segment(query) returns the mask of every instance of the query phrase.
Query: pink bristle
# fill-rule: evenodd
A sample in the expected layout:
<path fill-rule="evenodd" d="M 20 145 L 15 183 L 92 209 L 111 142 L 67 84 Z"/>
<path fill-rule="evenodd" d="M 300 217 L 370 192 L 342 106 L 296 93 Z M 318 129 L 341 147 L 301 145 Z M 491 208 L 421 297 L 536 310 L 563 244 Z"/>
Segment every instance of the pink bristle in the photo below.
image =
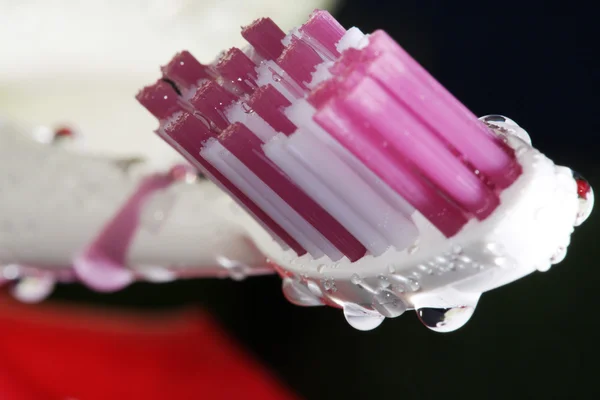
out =
<path fill-rule="evenodd" d="M 136 95 L 136 99 L 150 112 L 158 119 L 161 120 L 168 118 L 174 113 L 182 109 L 178 100 L 178 95 L 172 87 L 166 82 L 159 80 L 155 84 L 145 87 Z"/>
<path fill-rule="evenodd" d="M 364 75 L 363 71 L 359 69 L 353 70 L 348 69 L 344 71 L 344 75 L 335 76 L 335 77 L 322 83 L 311 92 L 307 98 L 307 101 L 316 108 L 319 108 L 326 104 L 329 100 L 337 95 L 340 90 L 349 90 L 363 79 Z"/>
<path fill-rule="evenodd" d="M 222 77 L 240 90 L 246 93 L 251 93 L 256 86 L 256 79 L 258 76 L 255 63 L 238 48 L 232 48 L 224 54 L 216 65 L 216 69 Z"/>
<path fill-rule="evenodd" d="M 202 122 L 193 116 L 187 113 L 183 113 L 175 122 L 164 127 L 164 134 L 173 140 L 179 145 L 177 149 L 188 159 L 192 162 L 196 162 L 224 187 L 233 196 L 247 209 L 257 218 L 261 220 L 268 228 L 300 256 L 306 254 L 306 250 L 299 244 L 282 228 L 274 221 L 259 207 L 225 177 L 199 154 L 203 141 L 214 135 L 207 129 Z"/>
<path fill-rule="evenodd" d="M 289 135 L 293 133 L 298 128 L 283 114 L 282 109 L 291 105 L 291 102 L 272 86 L 268 84 L 257 89 L 248 101 L 248 106 L 253 110 L 266 122 L 277 131 Z"/>
<path fill-rule="evenodd" d="M 499 205 L 499 198 L 460 159 L 456 157 L 428 126 L 423 123 L 408 109 L 398 102 L 378 84 L 369 77 L 365 77 L 359 84 L 353 85 L 353 89 L 343 97 L 341 104 L 346 115 L 354 115 L 362 128 L 361 134 L 376 146 L 382 144 L 390 154 L 396 153 L 400 158 L 407 160 L 454 202 L 466 211 L 483 220 Z"/>
<path fill-rule="evenodd" d="M 337 98 L 333 98 L 322 108 L 317 111 L 313 119 L 351 152 L 386 183 L 420 212 L 447 237 L 453 236 L 467 223 L 468 219 L 458 207 L 442 196 L 429 185 L 425 181 L 419 174 L 415 173 L 405 161 L 391 156 L 383 145 L 376 146 L 361 133 L 362 125 L 352 117 L 345 114 L 345 108 Z"/>
<path fill-rule="evenodd" d="M 322 83 L 312 90 L 307 99 L 310 104 L 317 109 L 322 107 L 332 98 L 337 94 L 338 90 L 337 86 L 338 84 L 335 79 L 331 79 Z"/>
<path fill-rule="evenodd" d="M 219 129 L 225 129 L 229 123 L 225 116 L 225 109 L 238 99 L 236 96 L 232 94 L 216 83 L 212 81 L 207 81 L 200 86 L 190 100 L 190 102 L 194 108 L 207 118 Z"/>
<path fill-rule="evenodd" d="M 514 152 L 506 149 L 494 135 L 461 103 L 455 98 L 393 40 L 384 31 L 377 31 L 370 36 L 369 45 L 364 51 L 377 56 L 378 60 L 371 63 L 370 74 L 428 123 L 471 164 L 494 183 L 499 188 L 505 188 L 515 181 L 522 171 L 521 167 L 515 159 Z"/>
<path fill-rule="evenodd" d="M 262 18 L 255 21 L 248 26 L 242 29 L 242 35 L 254 48 L 263 58 L 270 60 L 276 60 L 284 50 L 284 47 L 282 41 L 285 37 L 285 33 L 269 18 Z"/>
<path fill-rule="evenodd" d="M 277 60 L 277 64 L 289 74 L 294 80 L 302 86 L 306 88 L 306 83 L 310 83 L 312 79 L 312 73 L 314 72 L 317 65 L 323 62 L 323 60 L 315 50 L 303 41 L 295 37 L 292 37 L 291 43 L 287 46 L 281 55 Z"/>
<path fill-rule="evenodd" d="M 335 76 L 339 76 L 347 74 L 350 69 L 360 66 L 364 62 L 373 59 L 375 56 L 360 49 L 350 48 L 345 51 L 342 54 L 328 70 Z"/>
<path fill-rule="evenodd" d="M 262 151 L 262 143 L 258 137 L 242 124 L 234 123 L 227 128 L 219 137 L 219 141 L 234 155 L 296 211 L 300 215 L 316 229 L 341 252 L 353 262 L 365 256 L 366 251 L 365 247 L 328 213 L 301 190 L 277 167 L 268 160 Z"/>
<path fill-rule="evenodd" d="M 208 67 L 203 65 L 199 62 L 187 51 L 182 51 L 174 56 L 172 60 L 166 65 L 161 68 L 163 75 L 177 84 L 181 88 L 189 88 L 197 85 L 201 81 L 211 79 Z"/>
<path fill-rule="evenodd" d="M 346 31 L 331 14 L 323 10 L 315 10 L 311 15 L 309 19 L 300 29 L 301 32 L 308 35 L 319 42 L 322 46 L 334 56 L 340 56 L 336 46 L 346 32 Z"/>

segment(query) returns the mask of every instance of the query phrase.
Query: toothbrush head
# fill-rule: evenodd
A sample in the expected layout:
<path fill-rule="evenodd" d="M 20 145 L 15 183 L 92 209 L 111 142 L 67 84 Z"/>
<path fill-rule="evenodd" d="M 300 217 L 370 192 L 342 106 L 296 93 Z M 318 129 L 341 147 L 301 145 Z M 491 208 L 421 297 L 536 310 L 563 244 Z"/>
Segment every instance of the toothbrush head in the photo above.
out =
<path fill-rule="evenodd" d="M 283 280 L 284 296 L 294 304 L 306 306 L 327 305 L 343 309 L 347 321 L 358 330 L 372 330 L 386 318 L 394 318 L 413 308 L 422 322 L 432 330 L 444 332 L 458 329 L 469 320 L 481 294 L 539 270 L 544 271 L 563 259 L 574 228 L 590 216 L 594 194 L 588 182 L 567 168 L 558 166 L 532 147 L 528 133 L 509 118 L 495 115 L 477 118 L 382 30 L 366 35 L 356 28 L 345 30 L 328 12 L 316 10 L 305 24 L 286 35 L 270 18 L 259 19 L 241 31 L 250 45 L 244 49 L 231 49 L 210 65 L 203 65 L 186 52 L 180 53 L 163 69 L 164 79 L 175 83 L 175 89 L 158 84 L 144 88 L 137 97 L 161 122 L 158 133 L 212 180 L 227 191 L 272 235 L 272 240 L 255 239 Z M 164 99 L 178 97 L 176 111 L 171 100 L 158 110 L 150 100 L 164 95 L 163 90 L 170 90 Z"/>

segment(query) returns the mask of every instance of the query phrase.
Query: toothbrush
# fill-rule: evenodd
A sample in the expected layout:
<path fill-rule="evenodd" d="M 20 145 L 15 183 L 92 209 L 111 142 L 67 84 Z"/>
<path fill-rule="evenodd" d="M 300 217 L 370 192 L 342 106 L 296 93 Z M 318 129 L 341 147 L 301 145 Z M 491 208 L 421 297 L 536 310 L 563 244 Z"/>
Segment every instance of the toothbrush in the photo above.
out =
<path fill-rule="evenodd" d="M 140 91 L 137 98 L 161 123 L 156 133 L 241 206 L 263 228 L 249 230 L 249 234 L 283 280 L 283 293 L 290 302 L 302 306 L 326 305 L 342 309 L 350 326 L 367 331 L 412 309 L 429 329 L 442 332 L 457 330 L 469 320 L 482 293 L 517 280 L 537 270 L 545 271 L 564 258 L 572 231 L 590 215 L 594 200 L 592 188 L 581 176 L 553 162 L 531 146 L 529 134 L 509 118 L 493 115 L 477 118 L 382 30 L 365 36 L 358 28 L 344 29 L 328 12 L 316 10 L 305 24 L 285 34 L 270 18 L 262 18 L 241 30 L 250 46 L 226 51 L 211 65 L 200 64 L 188 51 L 180 52 L 162 70 L 162 79 Z"/>

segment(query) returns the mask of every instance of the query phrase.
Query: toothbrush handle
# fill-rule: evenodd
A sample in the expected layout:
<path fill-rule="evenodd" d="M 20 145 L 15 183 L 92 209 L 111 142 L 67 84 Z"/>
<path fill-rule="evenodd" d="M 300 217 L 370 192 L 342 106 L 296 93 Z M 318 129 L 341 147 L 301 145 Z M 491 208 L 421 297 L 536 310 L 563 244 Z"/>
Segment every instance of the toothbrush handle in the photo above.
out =
<path fill-rule="evenodd" d="M 208 180 L 200 179 L 192 183 L 171 173 L 133 173 L 123 169 L 118 160 L 75 153 L 61 148 L 43 145 L 32 140 L 23 132 L 0 122 L 0 266 L 19 266 L 22 271 L 44 272 L 49 271 L 67 277 L 72 276 L 74 260 L 89 251 L 118 263 L 136 279 L 160 280 L 200 276 L 212 277 L 250 275 L 271 273 L 264 256 L 249 238 L 248 229 L 257 229 L 252 219 Z"/>

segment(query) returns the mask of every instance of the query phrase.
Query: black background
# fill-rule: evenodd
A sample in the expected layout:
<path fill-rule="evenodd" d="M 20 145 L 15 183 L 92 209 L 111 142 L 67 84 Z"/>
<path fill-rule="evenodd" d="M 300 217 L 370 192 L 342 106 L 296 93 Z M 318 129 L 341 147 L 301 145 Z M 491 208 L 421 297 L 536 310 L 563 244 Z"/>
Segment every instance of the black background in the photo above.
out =
<path fill-rule="evenodd" d="M 259 359 L 303 397 L 313 399 L 341 398 L 374 399 L 395 398 L 597 398 L 599 363 L 597 323 L 600 246 L 595 244 L 600 230 L 596 214 L 574 234 L 567 259 L 546 273 L 538 273 L 484 295 L 470 324 L 453 334 L 436 334 L 422 327 L 413 312 L 385 323 L 373 332 L 358 332 L 348 326 L 339 310 L 323 308 L 302 309 L 287 303 L 281 294 L 279 278 L 269 277 L 238 282 L 219 280 L 190 281 L 161 285 L 138 284 L 120 293 L 109 295 L 94 294 L 79 286 L 61 286 L 53 298 L 57 299 L 150 310 L 199 305 L 208 310 Z M 527 2 L 375 1 L 347 1 L 334 13 L 345 27 L 358 26 L 365 32 L 384 28 L 452 92 L 477 114 L 506 114 L 530 132 L 535 146 L 560 164 L 573 167 L 589 179 L 593 186 L 600 187 L 600 165 L 596 154 L 598 150 L 598 38 L 594 9 L 582 3 L 565 2 L 555 9 L 538 8 Z"/>

